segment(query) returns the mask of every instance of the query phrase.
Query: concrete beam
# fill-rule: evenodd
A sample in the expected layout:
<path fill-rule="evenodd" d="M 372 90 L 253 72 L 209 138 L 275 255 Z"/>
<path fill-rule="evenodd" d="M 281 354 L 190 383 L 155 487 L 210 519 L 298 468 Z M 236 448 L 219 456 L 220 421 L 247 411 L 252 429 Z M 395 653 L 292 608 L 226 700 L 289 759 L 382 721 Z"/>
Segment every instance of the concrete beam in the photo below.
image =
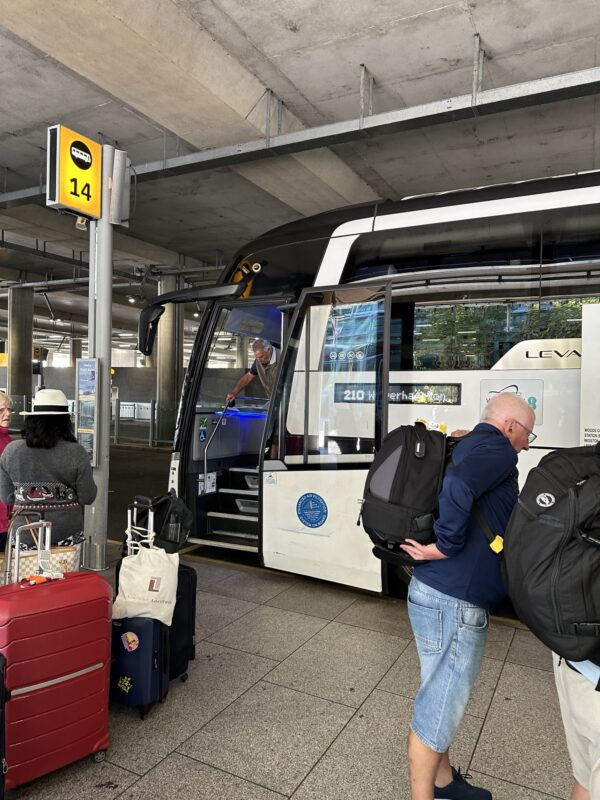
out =
<path fill-rule="evenodd" d="M 267 118 L 269 90 L 260 80 L 175 2 L 145 3 L 143 9 L 127 0 L 99 3 L 94 0 L 83 0 L 65 5 L 61 0 L 44 0 L 44 14 L 40 14 L 37 0 L 4 0 L 2 7 L 2 25 L 22 40 L 32 45 L 136 111 L 196 147 L 205 147 L 225 141 L 232 142 L 266 132 L 273 120 Z M 311 173 L 311 168 L 300 153 L 270 165 L 277 177 L 268 181 L 268 190 L 283 203 L 303 213 L 314 213 L 341 205 L 376 200 L 377 194 L 334 153 L 326 153 L 328 179 L 313 174 L 312 185 L 321 184 L 312 204 L 308 209 L 303 180 L 298 195 L 296 175 L 298 169 Z M 282 123 L 283 130 L 291 130 L 304 124 L 285 108 Z M 255 171 L 250 170 L 243 176 L 254 181 Z M 295 161 L 295 173 L 290 177 L 291 161 Z"/>
<path fill-rule="evenodd" d="M 320 156 L 328 152 L 320 148 L 364 139 L 468 119 L 475 115 L 488 116 L 600 93 L 600 68 L 588 69 L 478 92 L 475 105 L 471 94 L 452 97 L 435 102 L 277 135 L 218 148 L 212 148 L 181 156 L 135 165 L 138 181 L 147 181 L 227 166 L 236 166 L 241 175 L 256 166 L 252 163 L 279 156 L 287 156 L 305 151 L 314 159 L 304 164 L 314 176 L 322 174 L 328 163 Z M 38 198 L 45 192 L 45 187 L 32 187 L 28 189 L 0 194 L 0 204 L 12 205 Z M 264 171 L 252 175 L 252 180 L 267 189 L 279 178 L 277 171 L 270 174 Z M 308 184 L 304 189 L 307 193 L 311 190 Z"/>
<path fill-rule="evenodd" d="M 44 245 L 49 244 L 58 255 L 64 249 L 63 255 L 75 254 L 75 259 L 82 253 L 86 253 L 86 260 L 80 266 L 87 266 L 87 253 L 89 246 L 89 233 L 79 231 L 75 228 L 73 215 L 59 214 L 55 210 L 30 202 L 42 198 L 45 193 L 45 187 L 36 187 L 27 199 L 24 205 L 15 204 L 0 213 L 0 229 L 10 231 L 20 237 L 28 238 Z M 115 230 L 113 259 L 117 268 L 126 264 L 143 266 L 152 265 L 173 267 L 181 270 L 184 266 L 206 268 L 205 264 L 199 260 L 138 239 Z M 48 257 L 62 260 L 53 256 L 48 249 Z"/>

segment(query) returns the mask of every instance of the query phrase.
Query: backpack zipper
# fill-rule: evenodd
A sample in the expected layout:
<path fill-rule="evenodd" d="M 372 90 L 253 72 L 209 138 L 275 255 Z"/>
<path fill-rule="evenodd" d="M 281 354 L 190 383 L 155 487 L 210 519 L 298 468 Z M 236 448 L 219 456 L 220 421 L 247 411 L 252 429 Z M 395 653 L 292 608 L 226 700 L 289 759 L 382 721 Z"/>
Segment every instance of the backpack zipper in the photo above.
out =
<path fill-rule="evenodd" d="M 536 469 L 538 474 L 543 476 L 544 478 L 548 480 L 555 490 L 561 495 L 564 490 L 564 486 L 561 486 L 560 482 L 551 474 L 546 471 L 543 467 L 538 466 Z"/>
<path fill-rule="evenodd" d="M 575 509 L 576 501 L 575 490 L 571 487 L 568 491 L 569 513 L 568 524 L 566 532 L 562 536 L 552 570 L 551 583 L 551 595 L 552 603 L 555 619 L 557 623 L 557 633 L 563 634 L 562 626 L 560 624 L 560 608 L 558 586 L 558 581 L 564 548 L 571 537 L 573 531 L 575 520 Z"/>
<path fill-rule="evenodd" d="M 356 526 L 360 526 L 361 522 L 362 515 L 364 502 L 364 497 L 360 502 L 360 508 L 356 524 Z"/>

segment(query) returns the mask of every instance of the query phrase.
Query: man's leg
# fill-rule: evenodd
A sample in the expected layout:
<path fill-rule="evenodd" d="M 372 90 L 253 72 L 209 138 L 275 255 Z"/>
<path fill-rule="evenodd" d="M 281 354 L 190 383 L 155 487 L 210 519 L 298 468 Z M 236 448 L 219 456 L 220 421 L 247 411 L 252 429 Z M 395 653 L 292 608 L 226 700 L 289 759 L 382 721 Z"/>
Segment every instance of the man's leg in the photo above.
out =
<path fill-rule="evenodd" d="M 447 786 L 453 779 L 452 770 L 449 759 L 449 750 L 442 754 L 438 770 L 435 777 L 435 785 L 441 788 Z"/>
<path fill-rule="evenodd" d="M 584 677 L 569 667 L 564 660 L 553 654 L 554 675 L 566 740 L 572 764 L 574 776 L 582 777 L 589 790 L 575 777 L 570 800 L 594 800 L 599 797 L 600 777 L 600 692 L 595 691 L 594 685 Z M 593 749 L 590 743 L 595 743 Z"/>
<path fill-rule="evenodd" d="M 434 800 L 435 788 L 441 789 L 463 779 L 452 772 L 447 751 L 464 713 L 472 685 L 479 671 L 488 627 L 487 611 L 462 602 L 422 585 L 413 577 L 408 594 L 408 612 L 415 638 L 421 667 L 421 684 L 415 698 L 408 742 L 408 753 L 413 800 Z M 484 790 L 479 790 L 481 798 L 491 798 L 490 794 Z"/>
<path fill-rule="evenodd" d="M 442 754 L 432 750 L 424 744 L 413 732 L 409 730 L 408 741 L 408 756 L 413 800 L 433 800 L 433 786 L 446 787 L 453 779 L 448 751 Z"/>
<path fill-rule="evenodd" d="M 575 780 L 571 795 L 570 800 L 591 800 L 591 796 L 589 792 L 576 780 Z"/>
<path fill-rule="evenodd" d="M 443 755 L 429 748 L 410 730 L 408 737 L 408 756 L 410 775 L 410 780 L 412 800 L 434 800 L 434 783 Z"/>

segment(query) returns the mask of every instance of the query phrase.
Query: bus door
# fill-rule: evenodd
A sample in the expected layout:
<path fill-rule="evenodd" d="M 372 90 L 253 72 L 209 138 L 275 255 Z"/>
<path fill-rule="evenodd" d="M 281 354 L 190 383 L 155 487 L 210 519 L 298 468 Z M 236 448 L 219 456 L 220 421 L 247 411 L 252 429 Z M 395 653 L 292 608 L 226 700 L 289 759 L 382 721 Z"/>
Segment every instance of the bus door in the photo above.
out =
<path fill-rule="evenodd" d="M 385 316 L 389 301 L 381 288 L 337 287 L 304 292 L 289 338 L 272 414 L 281 421 L 275 440 L 277 457 L 264 462 L 262 474 L 262 553 L 265 566 L 284 570 L 374 591 L 381 591 L 381 563 L 372 555 L 370 542 L 361 525 L 357 523 L 366 475 L 383 430 L 382 407 L 382 384 L 386 375 L 385 342 Z"/>
<path fill-rule="evenodd" d="M 257 338 L 270 342 L 278 357 L 285 330 L 285 312 L 279 309 L 285 298 L 268 301 L 245 300 L 220 305 L 216 311 L 216 319 L 195 403 L 189 468 L 186 473 L 186 496 L 191 503 L 195 497 L 195 526 L 190 542 L 230 549 L 259 553 L 259 527 L 258 516 L 259 496 L 258 467 L 267 434 L 265 428 L 270 400 L 268 393 L 257 375 L 238 396 L 233 407 L 226 408 L 226 396 L 252 366 L 254 359 L 252 344 Z"/>

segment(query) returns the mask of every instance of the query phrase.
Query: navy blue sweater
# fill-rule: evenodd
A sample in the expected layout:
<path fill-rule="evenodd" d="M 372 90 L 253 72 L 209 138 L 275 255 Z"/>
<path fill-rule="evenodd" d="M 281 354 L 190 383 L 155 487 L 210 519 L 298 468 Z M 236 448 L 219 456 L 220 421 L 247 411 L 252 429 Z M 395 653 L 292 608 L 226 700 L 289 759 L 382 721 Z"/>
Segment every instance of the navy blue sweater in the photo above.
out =
<path fill-rule="evenodd" d="M 518 494 L 516 465 L 517 454 L 507 438 L 495 426 L 480 422 L 474 429 L 473 434 L 466 437 L 454 447 L 452 465 L 446 471 L 439 500 L 439 517 L 434 526 L 437 548 L 449 558 L 431 561 L 415 567 L 415 577 L 425 584 L 450 596 L 492 610 L 506 594 L 501 576 L 500 558 L 489 546 L 489 542 L 471 512 L 475 503 L 494 533 L 503 535 Z"/>

